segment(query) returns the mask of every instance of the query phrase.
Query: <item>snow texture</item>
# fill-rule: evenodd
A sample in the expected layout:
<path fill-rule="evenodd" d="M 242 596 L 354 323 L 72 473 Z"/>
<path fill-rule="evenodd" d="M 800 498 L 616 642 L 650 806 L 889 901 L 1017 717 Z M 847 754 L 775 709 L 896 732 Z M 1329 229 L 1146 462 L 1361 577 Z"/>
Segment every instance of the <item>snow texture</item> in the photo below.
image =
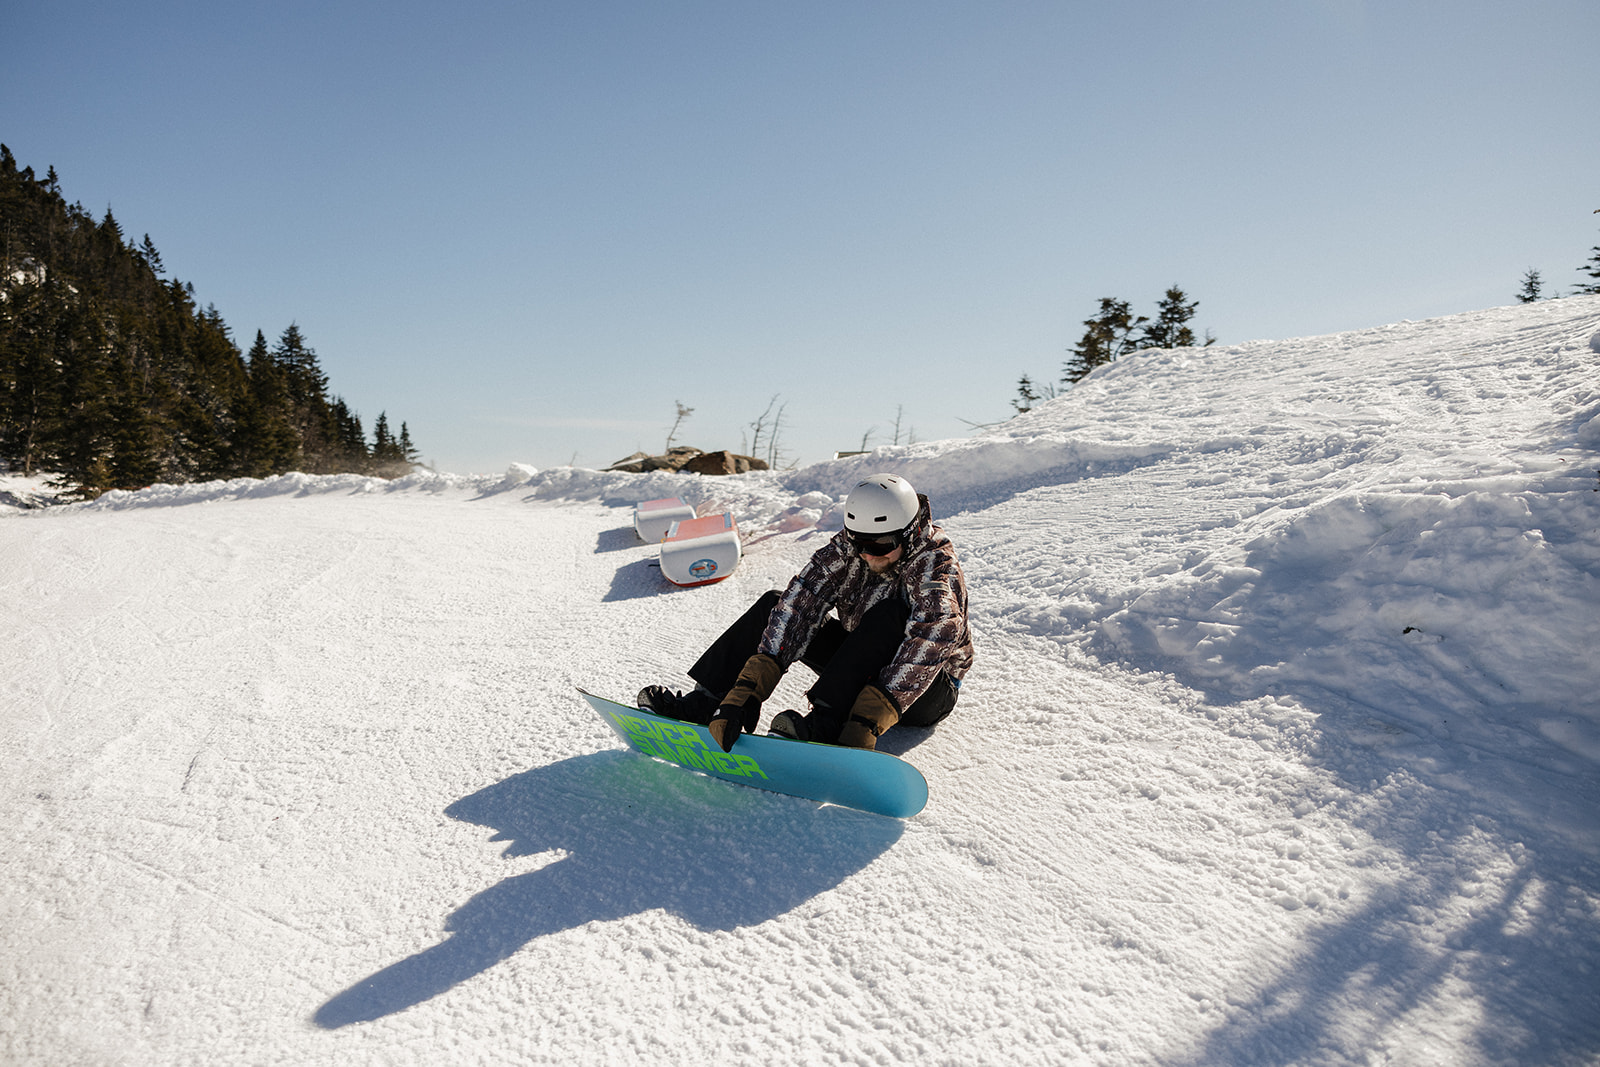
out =
<path fill-rule="evenodd" d="M 0 722 L 0 1061 L 10 1064 L 774 1064 L 1580 1064 L 1600 1060 L 1600 317 L 1600 299 L 1579 297 L 1310 339 L 1134 354 L 986 436 L 903 447 L 801 469 L 718 479 L 511 467 L 504 477 L 288 477 L 147 489 L 68 507 L 0 507 Z M 948 722 L 883 738 L 928 777 L 929 808 L 904 822 L 735 787 L 624 752 L 572 688 L 626 698 L 647 682 L 676 683 L 701 647 L 763 590 L 782 585 L 839 522 L 838 504 L 861 474 L 900 472 L 931 497 L 968 570 L 978 662 Z M 629 527 L 634 502 L 670 496 L 733 513 L 748 541 L 742 567 L 724 583 L 685 591 L 666 584 Z M 767 708 L 795 707 L 808 680 L 797 668 Z"/>

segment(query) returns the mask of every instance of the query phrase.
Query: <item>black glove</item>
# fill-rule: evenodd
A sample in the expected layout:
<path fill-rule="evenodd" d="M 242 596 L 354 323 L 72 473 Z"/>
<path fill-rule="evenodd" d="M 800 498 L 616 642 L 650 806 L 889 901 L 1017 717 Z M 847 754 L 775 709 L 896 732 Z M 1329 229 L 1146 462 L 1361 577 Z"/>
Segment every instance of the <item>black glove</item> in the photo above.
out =
<path fill-rule="evenodd" d="M 757 729 L 762 702 L 771 695 L 783 673 L 782 667 L 770 656 L 758 653 L 748 659 L 733 687 L 723 699 L 707 727 L 711 736 L 725 752 L 730 751 L 741 732 L 754 733 Z"/>
<path fill-rule="evenodd" d="M 756 702 L 755 714 L 756 718 L 751 718 L 749 726 L 745 725 L 747 710 L 735 707 L 725 706 L 719 707 L 708 725 L 708 731 L 715 742 L 726 752 L 730 751 L 736 741 L 742 732 L 755 732 L 755 723 L 759 715 L 759 702 Z"/>

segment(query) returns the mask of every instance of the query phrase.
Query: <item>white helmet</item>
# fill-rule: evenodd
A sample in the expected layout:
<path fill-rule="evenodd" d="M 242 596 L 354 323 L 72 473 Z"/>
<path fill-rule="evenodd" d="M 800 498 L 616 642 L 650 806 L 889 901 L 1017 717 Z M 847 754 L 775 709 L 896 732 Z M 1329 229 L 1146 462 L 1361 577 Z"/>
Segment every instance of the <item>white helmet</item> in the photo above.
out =
<path fill-rule="evenodd" d="M 845 501 L 845 526 L 850 531 L 867 534 L 895 534 L 901 532 L 915 520 L 920 510 L 920 502 L 912 486 L 902 478 L 893 474 L 876 474 L 858 484 Z"/>

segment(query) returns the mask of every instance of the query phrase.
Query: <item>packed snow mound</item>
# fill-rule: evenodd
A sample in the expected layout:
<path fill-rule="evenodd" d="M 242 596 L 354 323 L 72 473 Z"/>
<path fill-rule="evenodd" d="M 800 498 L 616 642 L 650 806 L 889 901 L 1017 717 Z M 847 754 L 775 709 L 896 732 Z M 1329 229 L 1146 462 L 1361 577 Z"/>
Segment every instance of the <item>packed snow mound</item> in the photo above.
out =
<path fill-rule="evenodd" d="M 992 509 L 1011 497 L 1030 576 L 1051 575 L 1045 581 L 989 581 L 1005 590 L 1007 624 L 1146 669 L 1161 669 L 1232 697 L 1331 693 L 1424 730 L 1491 748 L 1504 743 L 1504 724 L 1534 729 L 1589 761 L 1600 757 L 1600 706 L 1591 698 L 1598 675 L 1591 652 L 1600 642 L 1600 368 L 1590 341 L 1600 317 L 1600 300 L 1588 296 L 1307 339 L 1135 354 L 1095 372 L 1074 389 L 980 439 L 919 445 L 855 460 L 845 476 L 827 464 L 790 476 L 790 487 L 834 489 L 879 465 L 898 471 L 947 509 Z"/>

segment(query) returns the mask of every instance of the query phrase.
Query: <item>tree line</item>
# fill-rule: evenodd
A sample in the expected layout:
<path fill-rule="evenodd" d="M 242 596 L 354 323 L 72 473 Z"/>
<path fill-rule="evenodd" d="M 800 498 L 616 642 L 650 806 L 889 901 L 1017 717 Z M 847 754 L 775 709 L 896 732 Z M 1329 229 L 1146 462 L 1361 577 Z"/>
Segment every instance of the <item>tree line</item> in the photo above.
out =
<path fill-rule="evenodd" d="M 1574 288 L 1571 295 L 1600 295 L 1600 245 L 1591 247 L 1591 257 L 1577 269 L 1581 279 L 1587 277 L 1588 281 L 1580 281 Z M 1531 303 L 1544 298 L 1543 288 L 1544 282 L 1539 270 L 1530 267 L 1523 275 L 1521 288 L 1517 294 L 1517 299 L 1523 303 Z M 1600 215 L 1600 209 L 1596 209 L 1595 213 Z"/>
<path fill-rule="evenodd" d="M 87 499 L 109 489 L 235 477 L 262 477 L 293 471 L 397 476 L 410 470 L 418 456 L 403 422 L 397 435 L 380 413 L 369 441 L 358 415 L 328 389 L 328 380 L 301 329 L 291 323 L 271 346 L 259 329 L 248 353 L 243 353 L 214 305 L 199 308 L 193 283 L 170 278 L 148 233 L 136 244 L 124 235 L 110 208 L 98 222 L 82 205 L 65 201 L 53 166 L 39 179 L 30 167 L 19 169 L 10 149 L 0 144 L 0 461 L 21 473 L 50 472 Z"/>
<path fill-rule="evenodd" d="M 1098 315 L 1084 321 L 1085 331 L 1063 366 L 1059 384 L 1035 383 L 1026 373 L 1019 379 L 1017 397 L 1011 402 L 1018 413 L 1028 412 L 1037 401 L 1054 397 L 1089 374 L 1093 370 L 1132 352 L 1150 348 L 1166 349 L 1210 345 L 1216 341 L 1209 333 L 1200 342 L 1190 324 L 1200 304 L 1175 285 L 1168 288 L 1156 307 L 1154 318 L 1134 314 L 1131 302 L 1113 297 L 1101 297 Z"/>
<path fill-rule="evenodd" d="M 1037 403 L 1060 394 L 1097 368 L 1132 352 L 1150 348 L 1168 349 L 1212 344 L 1216 340 L 1208 333 L 1203 341 L 1198 340 L 1189 324 L 1198 308 L 1198 301 L 1191 301 L 1180 287 L 1169 287 L 1156 308 L 1154 318 L 1134 314 L 1131 302 L 1112 297 L 1101 297 L 1098 314 L 1084 321 L 1085 332 L 1064 364 L 1059 383 L 1037 383 L 1026 373 L 1019 379 L 1012 405 L 1019 414 L 1029 411 Z M 1592 247 L 1590 259 L 1579 267 L 1580 280 L 1571 295 L 1600 294 L 1600 245 Z M 1517 300 L 1528 304 L 1544 298 L 1543 280 L 1538 269 L 1530 269 L 1524 274 Z"/>

